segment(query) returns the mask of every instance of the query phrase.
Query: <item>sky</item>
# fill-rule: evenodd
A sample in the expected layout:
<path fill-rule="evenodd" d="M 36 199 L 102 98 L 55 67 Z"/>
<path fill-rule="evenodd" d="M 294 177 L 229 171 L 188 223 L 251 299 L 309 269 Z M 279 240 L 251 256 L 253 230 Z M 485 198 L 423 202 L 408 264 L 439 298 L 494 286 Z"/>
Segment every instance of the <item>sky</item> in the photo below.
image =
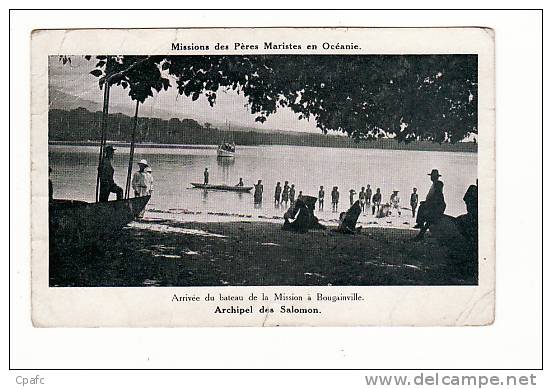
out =
<path fill-rule="evenodd" d="M 190 97 L 180 96 L 177 92 L 174 81 L 172 87 L 153 96 L 155 97 L 147 99 L 140 109 L 140 116 L 160 116 L 158 110 L 168 111 L 169 117 L 190 118 L 202 123 L 208 122 L 219 126 L 227 121 L 232 126 L 240 126 L 276 130 L 321 133 L 314 120 L 299 120 L 297 115 L 288 108 L 281 108 L 274 114 L 269 116 L 263 124 L 255 122 L 256 115 L 252 115 L 246 106 L 247 101 L 244 97 L 231 90 L 222 93 L 218 92 L 215 106 L 211 108 L 204 96 L 193 102 Z M 88 61 L 81 56 L 72 56 L 70 64 L 63 65 L 56 56 L 51 56 L 49 63 L 49 86 L 67 94 L 102 104 L 103 94 L 98 85 L 98 79 L 89 73 L 94 67 L 94 60 Z M 121 112 L 131 116 L 134 115 L 135 104 L 131 100 L 126 91 L 119 87 L 113 87 L 110 92 L 110 106 L 116 106 Z"/>

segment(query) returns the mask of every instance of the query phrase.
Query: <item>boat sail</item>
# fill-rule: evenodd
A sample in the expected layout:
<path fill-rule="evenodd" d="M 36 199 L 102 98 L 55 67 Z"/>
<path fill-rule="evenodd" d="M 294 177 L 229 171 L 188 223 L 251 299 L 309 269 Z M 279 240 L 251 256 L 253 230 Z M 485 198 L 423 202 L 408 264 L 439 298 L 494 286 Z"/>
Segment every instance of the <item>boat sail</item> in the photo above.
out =
<path fill-rule="evenodd" d="M 234 141 L 228 142 L 223 139 L 222 143 L 218 146 L 217 151 L 217 157 L 226 158 L 235 156 L 236 149 Z M 230 132 L 230 125 L 227 121 L 227 124 L 228 132 Z"/>

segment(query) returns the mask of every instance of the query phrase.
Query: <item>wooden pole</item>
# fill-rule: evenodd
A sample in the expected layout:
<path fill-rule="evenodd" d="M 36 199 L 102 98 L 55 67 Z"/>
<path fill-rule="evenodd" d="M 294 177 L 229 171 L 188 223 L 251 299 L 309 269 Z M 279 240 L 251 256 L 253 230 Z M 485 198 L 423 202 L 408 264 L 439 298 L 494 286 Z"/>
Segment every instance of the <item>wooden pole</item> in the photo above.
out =
<path fill-rule="evenodd" d="M 127 173 L 126 185 L 125 190 L 125 199 L 128 199 L 130 196 L 130 191 L 132 171 L 134 153 L 135 145 L 135 137 L 137 125 L 138 113 L 140 103 L 137 99 L 136 104 L 134 119 L 132 134 L 130 149 L 129 159 L 129 163 Z"/>

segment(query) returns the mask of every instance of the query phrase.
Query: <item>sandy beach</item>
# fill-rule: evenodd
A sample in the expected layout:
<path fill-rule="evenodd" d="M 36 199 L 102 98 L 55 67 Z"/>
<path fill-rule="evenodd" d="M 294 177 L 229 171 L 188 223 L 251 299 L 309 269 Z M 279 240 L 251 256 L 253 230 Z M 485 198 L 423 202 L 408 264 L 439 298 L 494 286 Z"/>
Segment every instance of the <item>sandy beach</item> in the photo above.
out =
<path fill-rule="evenodd" d="M 66 246 L 51 247 L 50 264 L 50 286 L 116 287 L 133 286 L 202 286 L 309 285 L 472 285 L 477 284 L 477 259 L 461 258 L 428 235 L 421 243 L 411 241 L 418 230 L 377 227 L 363 229 L 356 235 L 342 235 L 331 228 L 300 234 L 282 230 L 281 224 L 258 221 L 239 221 L 223 223 L 178 222 L 171 220 L 143 220 L 134 223 L 110 237 L 83 247 Z"/>

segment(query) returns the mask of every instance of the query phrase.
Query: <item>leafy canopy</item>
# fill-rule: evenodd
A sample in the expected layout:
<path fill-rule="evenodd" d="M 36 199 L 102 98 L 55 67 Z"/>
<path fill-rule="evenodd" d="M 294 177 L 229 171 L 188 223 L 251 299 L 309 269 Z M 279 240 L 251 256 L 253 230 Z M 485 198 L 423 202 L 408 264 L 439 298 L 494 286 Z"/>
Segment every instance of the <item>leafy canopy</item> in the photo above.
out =
<path fill-rule="evenodd" d="M 222 90 L 232 89 L 246 96 L 252 114 L 257 115 L 256 120 L 262 123 L 279 108 L 287 107 L 297 113 L 300 119 L 314 119 L 322 132 L 341 131 L 356 139 L 373 139 L 386 136 L 394 137 L 400 141 L 429 140 L 436 142 L 456 142 L 477 131 L 477 55 L 241 55 L 229 56 L 95 56 L 95 67 L 90 73 L 99 79 L 100 89 L 109 78 L 109 83 L 129 90 L 129 97 L 140 102 L 174 85 L 179 93 L 196 100 L 203 94 L 212 107 L 216 102 L 217 94 Z"/>

